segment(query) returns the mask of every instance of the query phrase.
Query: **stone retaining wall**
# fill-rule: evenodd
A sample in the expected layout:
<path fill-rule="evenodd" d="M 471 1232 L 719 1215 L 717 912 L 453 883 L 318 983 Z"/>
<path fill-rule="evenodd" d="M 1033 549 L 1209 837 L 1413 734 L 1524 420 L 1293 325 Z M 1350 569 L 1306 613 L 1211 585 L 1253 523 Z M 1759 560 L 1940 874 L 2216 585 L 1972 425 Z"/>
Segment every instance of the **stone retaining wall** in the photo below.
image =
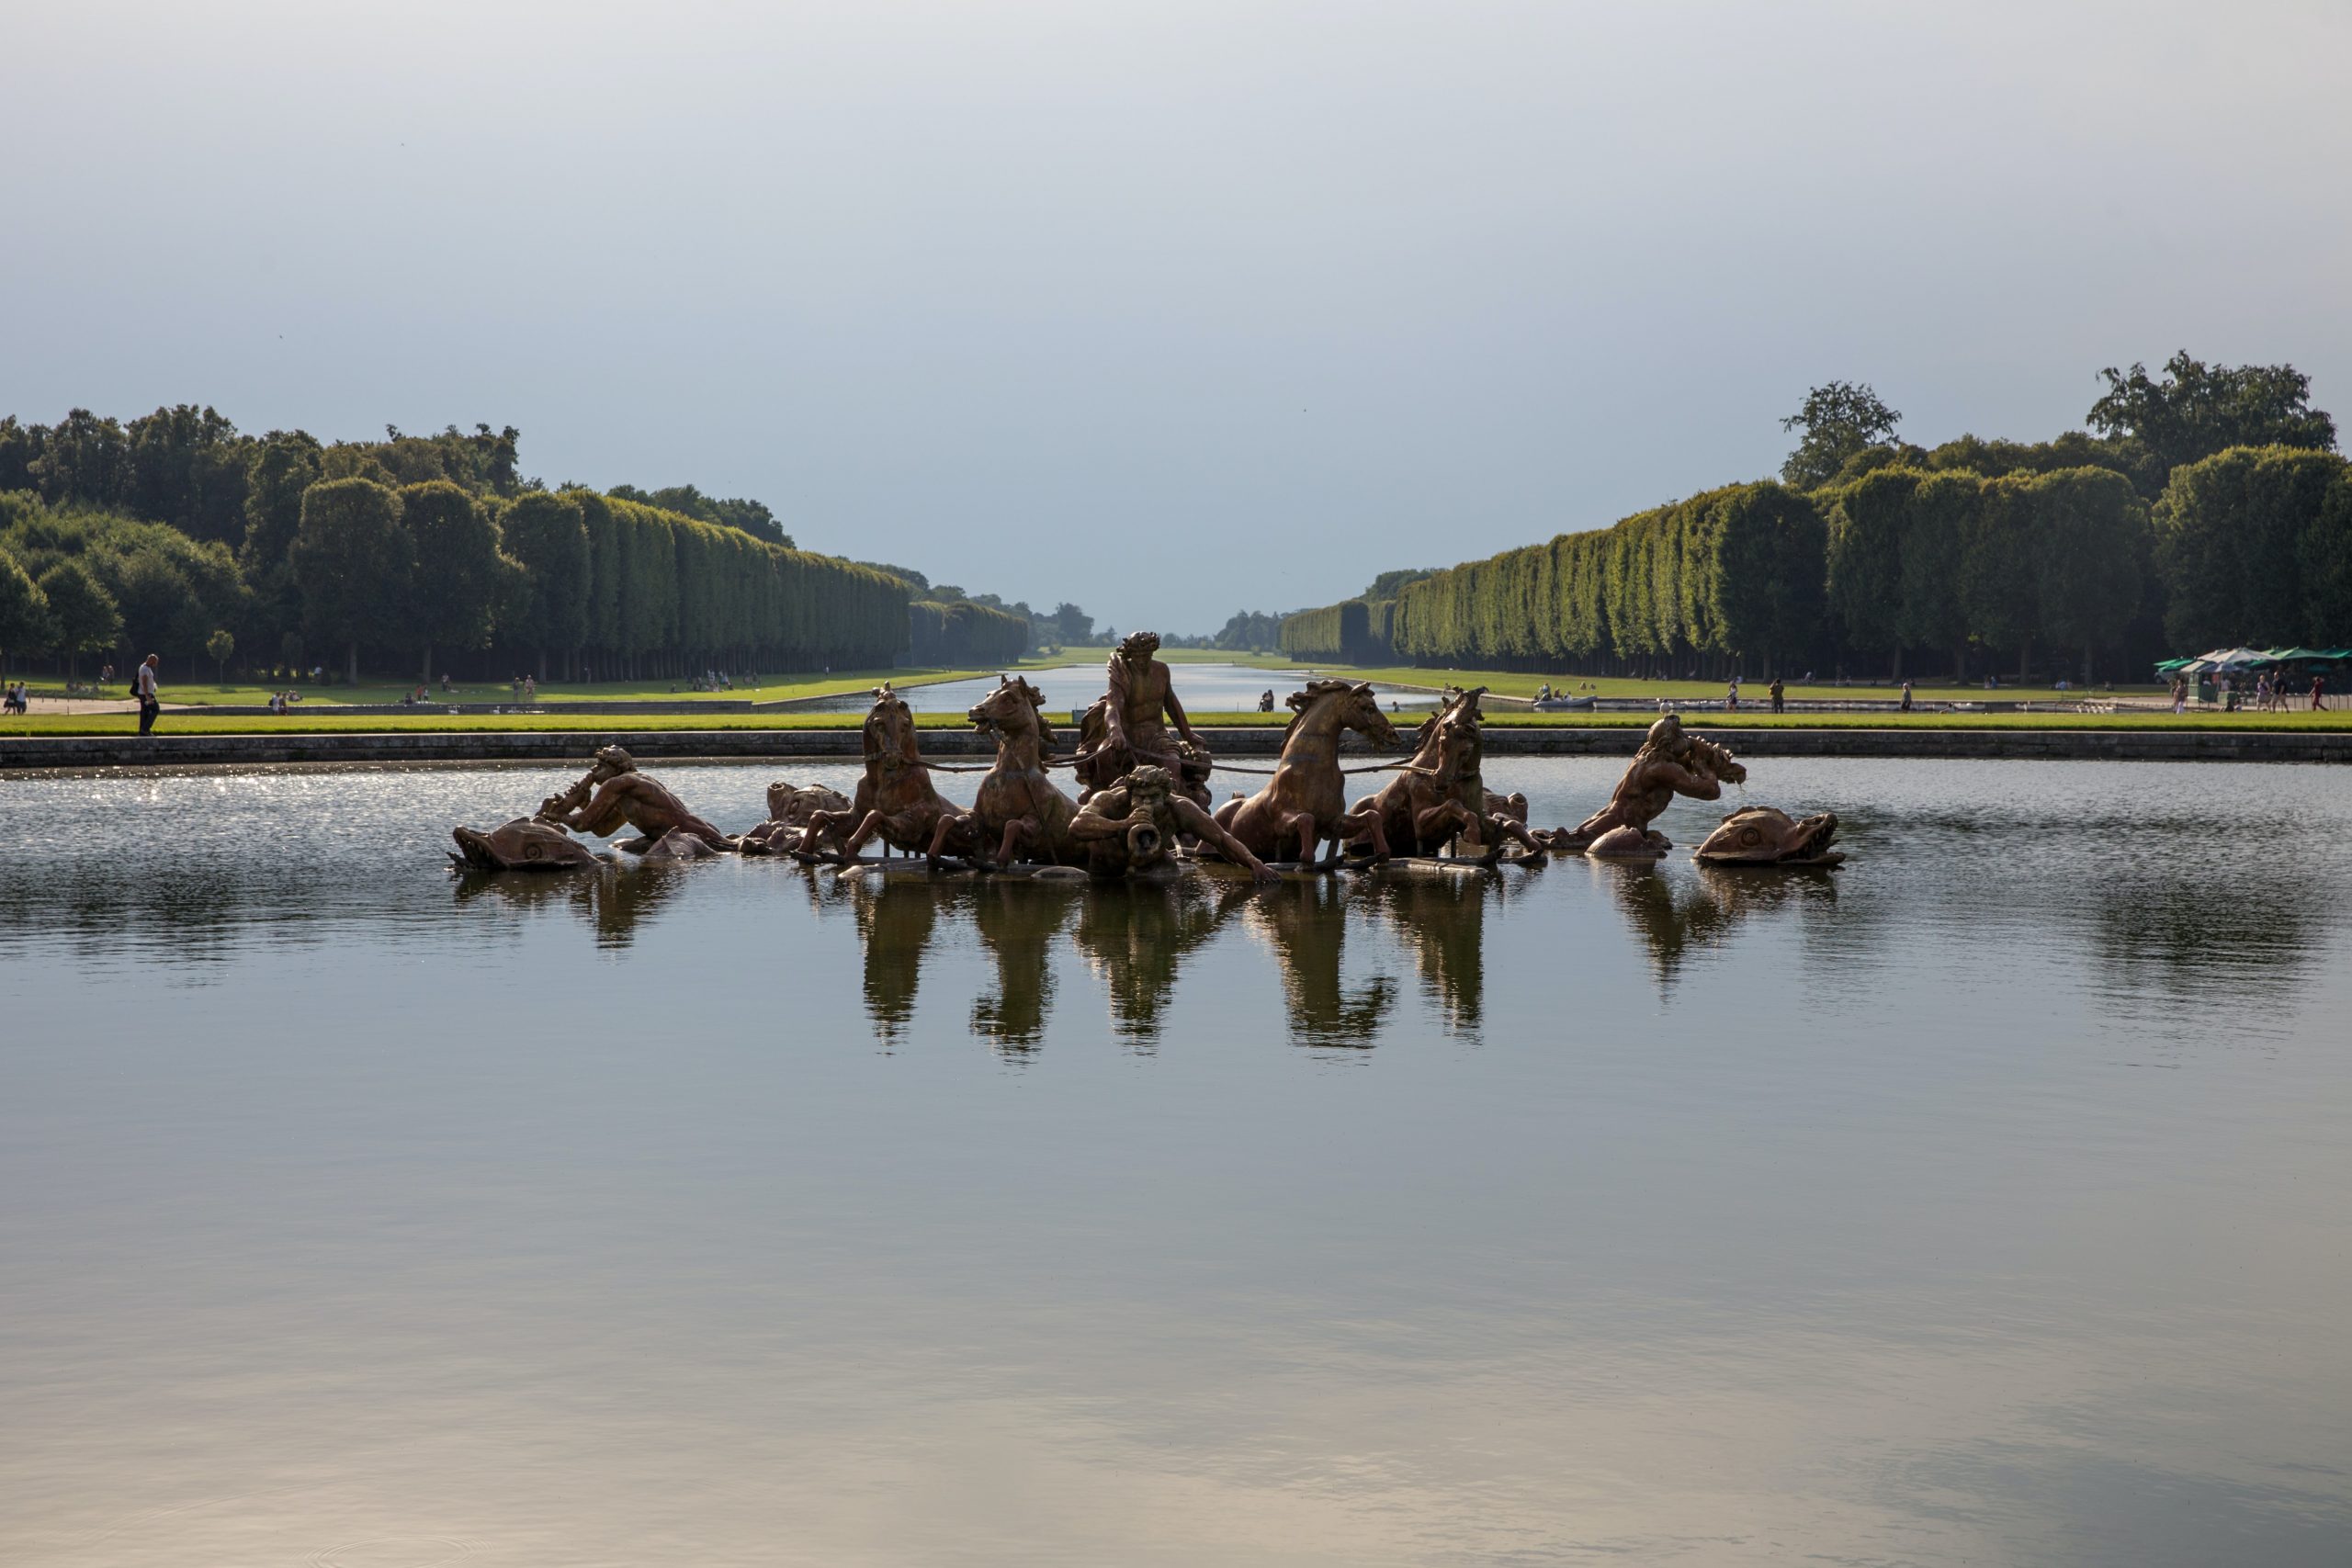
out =
<path fill-rule="evenodd" d="M 390 765 L 450 761 L 584 761 L 600 746 L 619 743 L 639 758 L 855 760 L 861 750 L 857 730 L 409 732 L 373 733 L 64 737 L 0 735 L 0 772 L 223 765 Z M 1877 758 L 2352 762 L 2352 732 L 2286 731 L 1857 728 L 1746 728 L 1709 726 L 1702 732 L 1743 755 Z M 1642 739 L 1638 728 L 1490 727 L 1485 737 L 1488 757 L 1539 755 L 1630 755 Z M 1209 737 L 1220 757 L 1265 758 L 1278 754 L 1282 729 L 1217 728 Z M 993 746 L 976 731 L 924 731 L 925 754 L 943 760 L 985 758 Z M 1350 736 L 1348 755 L 1367 756 L 1359 737 Z"/>

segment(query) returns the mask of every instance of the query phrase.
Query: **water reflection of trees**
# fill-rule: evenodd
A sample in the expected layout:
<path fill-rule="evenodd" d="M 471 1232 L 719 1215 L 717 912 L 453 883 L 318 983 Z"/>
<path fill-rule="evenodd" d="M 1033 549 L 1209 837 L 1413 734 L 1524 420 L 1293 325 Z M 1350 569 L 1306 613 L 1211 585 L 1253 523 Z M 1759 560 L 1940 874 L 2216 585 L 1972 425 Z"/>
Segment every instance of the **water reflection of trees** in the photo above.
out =
<path fill-rule="evenodd" d="M 2226 964 L 2234 977 L 2259 985 L 2290 983 L 2308 967 L 2335 922 L 2341 898 L 2335 881 L 2265 859 L 2198 864 L 2194 870 L 2130 871 L 2099 880 L 2090 894 L 2089 919 L 2101 964 L 2119 988 L 2201 998 L 2210 993 L 2217 964 Z"/>

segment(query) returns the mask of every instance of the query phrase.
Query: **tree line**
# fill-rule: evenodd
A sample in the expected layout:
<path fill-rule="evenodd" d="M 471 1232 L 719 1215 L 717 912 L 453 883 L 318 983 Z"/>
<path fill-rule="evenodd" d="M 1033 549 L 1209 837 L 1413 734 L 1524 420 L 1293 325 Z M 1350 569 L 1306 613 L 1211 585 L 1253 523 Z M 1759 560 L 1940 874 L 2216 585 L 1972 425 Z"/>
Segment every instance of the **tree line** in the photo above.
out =
<path fill-rule="evenodd" d="M 1803 668 L 1904 671 L 1906 653 L 1947 657 L 1954 677 L 1966 679 L 1973 660 L 2012 660 L 2021 674 L 2043 653 L 2089 678 L 2104 660 L 2110 674 L 2174 649 L 2352 641 L 2352 490 L 2328 414 L 2310 408 L 2308 380 L 2290 367 L 2210 367 L 2181 354 L 2154 378 L 2141 366 L 2101 372 L 2107 389 L 2086 417 L 2093 429 L 2031 444 L 1965 436 L 1929 450 L 1894 439 L 1899 418 L 1871 389 L 1840 382 L 1815 389 L 1787 425 L 1804 434 L 1778 479 L 1725 487 L 1587 531 L 1404 581 L 1284 619 L 1283 647 L 1298 659 L 1553 668 L 1607 675 Z"/>
<path fill-rule="evenodd" d="M 519 476 L 514 428 L 413 436 L 388 428 L 385 441 L 323 444 L 300 430 L 246 437 L 212 410 L 181 406 L 122 424 L 77 409 L 53 427 L 0 420 L 0 652 L 53 653 L 69 671 L 83 655 L 153 649 L 174 657 L 301 668 L 312 649 L 338 654 L 356 681 L 362 652 L 431 677 L 449 654 L 584 679 L 684 676 L 699 670 L 888 665 L 910 645 L 906 584 L 878 570 L 797 548 L 760 502 L 709 498 L 690 485 L 657 491 L 549 488 Z"/>
<path fill-rule="evenodd" d="M 1029 649 L 1032 627 L 1028 618 L 968 600 L 941 601 L 920 598 L 908 605 L 911 662 L 921 666 L 963 668 L 1008 665 L 1017 661 Z"/>

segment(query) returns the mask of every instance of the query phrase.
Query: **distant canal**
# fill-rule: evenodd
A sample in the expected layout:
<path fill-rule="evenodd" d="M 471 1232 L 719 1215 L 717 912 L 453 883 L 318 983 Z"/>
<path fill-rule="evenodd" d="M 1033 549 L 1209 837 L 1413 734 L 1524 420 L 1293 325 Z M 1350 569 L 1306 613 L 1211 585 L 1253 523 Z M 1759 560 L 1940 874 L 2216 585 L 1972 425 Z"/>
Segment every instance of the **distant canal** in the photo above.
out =
<path fill-rule="evenodd" d="M 1686 859 L 1720 808 L 1678 804 L 1660 824 L 1682 848 L 1657 871 L 1574 863 L 1497 878 L 1079 888 L 1001 880 L 849 885 L 787 863 L 735 861 L 541 880 L 451 877 L 447 829 L 524 811 L 569 776 L 550 768 L 14 781 L 0 921 L 0 1562 L 53 1568 L 631 1564 L 2070 1563 L 2139 1568 L 2341 1566 L 2352 1534 L 2352 788 L 2324 767 L 1761 761 L 1750 798 L 1843 816 L 1852 863 L 1834 874 L 1704 874 Z M 719 824 L 749 825 L 771 777 L 851 784 L 842 767 L 653 767 Z M 1501 759 L 1490 776 L 1560 823 L 1605 798 L 1615 761 Z M 1290 679 L 1178 667 L 1204 707 Z"/>
<path fill-rule="evenodd" d="M 1307 667 L 1268 669 L 1220 663 L 1170 663 L 1174 691 L 1190 712 L 1254 710 L 1264 692 L 1273 692 L 1277 712 L 1286 723 L 1289 714 L 1283 699 L 1317 674 Z M 1023 677 L 1045 694 L 1046 714 L 1057 718 L 1089 705 L 1107 690 L 1104 665 L 1100 661 L 1020 671 Z M 902 692 L 910 707 L 919 712 L 965 712 L 998 683 L 994 677 L 909 687 Z M 1432 694 L 1376 682 L 1374 687 L 1400 710 L 1430 706 L 1434 701 Z M 805 705 L 807 711 L 865 712 L 871 698 L 856 695 Z"/>

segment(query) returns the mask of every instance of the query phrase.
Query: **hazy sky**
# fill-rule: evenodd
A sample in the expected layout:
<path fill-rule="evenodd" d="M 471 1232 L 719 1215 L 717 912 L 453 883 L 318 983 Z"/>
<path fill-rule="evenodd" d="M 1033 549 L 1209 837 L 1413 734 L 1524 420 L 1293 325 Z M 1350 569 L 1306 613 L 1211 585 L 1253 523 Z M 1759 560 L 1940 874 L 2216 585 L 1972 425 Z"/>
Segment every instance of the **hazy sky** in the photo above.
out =
<path fill-rule="evenodd" d="M 2352 4 L 1473 4 L 440 5 L 11 4 L 0 8 L 1 410 L 49 422 L 76 404 L 129 416 L 171 401 L 211 402 L 248 431 L 299 424 L 330 439 L 481 421 L 522 428 L 525 471 L 553 481 L 677 483 L 766 500 L 804 544 L 1046 604 L 1068 597 L 1119 626 L 1210 630 L 1233 610 L 1329 603 L 1388 566 L 1451 563 L 1775 468 L 1789 444 L 1776 423 L 1815 381 L 1866 379 L 1905 413 L 1905 434 L 2042 436 L 2080 422 L 2101 366 L 2168 355 L 2297 363 L 2323 405 L 2352 417 Z"/>

